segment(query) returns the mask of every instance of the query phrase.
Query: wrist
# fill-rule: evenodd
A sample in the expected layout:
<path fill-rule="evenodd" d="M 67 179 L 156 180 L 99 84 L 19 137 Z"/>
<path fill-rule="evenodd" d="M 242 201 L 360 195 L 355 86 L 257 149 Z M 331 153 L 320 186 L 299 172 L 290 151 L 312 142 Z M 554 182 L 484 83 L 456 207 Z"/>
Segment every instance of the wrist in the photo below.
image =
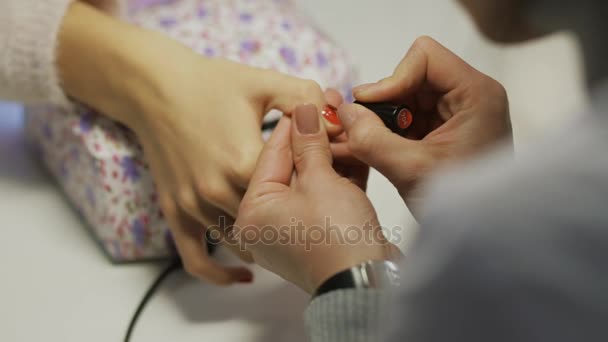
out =
<path fill-rule="evenodd" d="M 344 271 L 367 262 L 374 262 L 395 261 L 399 260 L 402 255 L 398 248 L 394 245 L 388 242 L 377 243 L 370 245 L 363 249 L 362 248 L 354 250 L 349 248 L 346 253 L 336 254 L 330 257 L 323 258 L 322 262 L 316 264 L 319 265 L 312 269 L 309 286 L 305 289 L 308 293 L 313 294 L 327 281 L 331 278 Z"/>
<path fill-rule="evenodd" d="M 400 285 L 400 273 L 398 265 L 391 261 L 366 261 L 353 266 L 338 273 L 328 279 L 317 288 L 313 295 L 313 299 L 328 293 L 339 290 L 354 289 L 384 289 L 392 287 L 396 287 Z"/>
<path fill-rule="evenodd" d="M 69 96 L 98 110 L 109 117 L 130 127 L 141 119 L 142 98 L 152 96 L 154 85 L 150 81 L 150 72 L 146 62 L 148 49 L 144 46 L 157 34 L 142 30 L 113 18 L 90 6 L 74 1 L 65 17 L 59 36 L 59 44 L 57 48 L 57 66 L 64 90 Z"/>

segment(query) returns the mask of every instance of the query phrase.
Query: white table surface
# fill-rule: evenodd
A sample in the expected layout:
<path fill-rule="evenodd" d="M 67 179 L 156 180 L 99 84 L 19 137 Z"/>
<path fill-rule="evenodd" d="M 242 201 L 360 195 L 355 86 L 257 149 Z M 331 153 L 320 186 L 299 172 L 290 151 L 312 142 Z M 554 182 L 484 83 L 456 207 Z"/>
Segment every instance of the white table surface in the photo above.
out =
<path fill-rule="evenodd" d="M 13 109 L 0 107 L 0 263 L 0 341 L 121 341 L 127 324 L 139 300 L 164 264 L 140 264 L 117 266 L 109 263 L 54 183 L 24 148 L 19 114 Z M 352 53 L 362 81 L 373 81 L 390 74 L 412 41 L 421 34 L 432 35 L 466 58 L 469 62 L 504 82 L 512 94 L 513 119 L 518 141 L 524 144 L 535 137 L 539 131 L 558 124 L 564 116 L 547 117 L 538 113 L 556 111 L 563 114 L 582 107 L 584 101 L 576 54 L 567 38 L 559 37 L 540 44 L 508 50 L 490 46 L 481 40 L 460 10 L 445 0 L 385 0 L 381 1 L 347 0 L 311 0 L 299 2 L 318 22 Z M 132 341 L 283 341 L 305 341 L 300 317 L 308 299 L 299 290 L 256 268 L 254 285 L 220 289 L 196 282 L 181 274 L 172 276 L 145 309 Z M 369 194 L 377 209 L 383 224 L 413 226 L 411 217 L 402 208 L 400 199 L 387 181 L 373 173 Z M 549 76 L 558 70 L 566 82 L 552 82 Z M 227 262 L 235 262 L 230 256 L 221 252 L 219 257 Z M 553 58 L 546 60 L 546 51 L 553 52 Z M 555 95 L 562 99 L 559 104 L 551 100 Z"/>

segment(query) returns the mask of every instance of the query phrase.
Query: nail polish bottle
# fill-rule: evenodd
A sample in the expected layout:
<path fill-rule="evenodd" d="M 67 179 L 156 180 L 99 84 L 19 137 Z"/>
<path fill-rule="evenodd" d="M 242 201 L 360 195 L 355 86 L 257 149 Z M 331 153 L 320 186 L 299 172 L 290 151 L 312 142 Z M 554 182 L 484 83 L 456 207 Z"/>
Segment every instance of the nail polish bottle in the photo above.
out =
<path fill-rule="evenodd" d="M 365 103 L 357 101 L 355 103 L 365 107 L 375 113 L 391 131 L 401 136 L 406 136 L 408 130 L 411 126 L 414 118 L 412 112 L 404 105 L 395 105 L 388 103 Z"/>

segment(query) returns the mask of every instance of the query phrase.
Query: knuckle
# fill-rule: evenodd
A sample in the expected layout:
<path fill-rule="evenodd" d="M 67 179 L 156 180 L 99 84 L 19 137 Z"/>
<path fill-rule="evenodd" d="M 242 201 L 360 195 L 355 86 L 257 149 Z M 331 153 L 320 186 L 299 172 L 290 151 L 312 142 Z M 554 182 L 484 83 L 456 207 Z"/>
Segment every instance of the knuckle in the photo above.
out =
<path fill-rule="evenodd" d="M 176 203 L 172 196 L 168 193 L 161 193 L 163 194 L 159 194 L 159 205 L 162 211 L 164 216 L 175 216 L 178 212 Z"/>
<path fill-rule="evenodd" d="M 204 270 L 201 266 L 199 262 L 194 261 L 190 260 L 184 260 L 184 269 L 187 273 L 191 275 L 191 276 L 198 277 L 202 276 L 204 274 Z"/>
<path fill-rule="evenodd" d="M 373 131 L 369 126 L 363 125 L 358 121 L 352 128 L 349 132 L 348 146 L 352 153 L 356 156 L 366 156 L 372 153 L 373 147 L 376 145 Z"/>
<path fill-rule="evenodd" d="M 220 185 L 220 181 L 205 181 L 201 180 L 197 182 L 196 187 L 198 194 L 203 198 L 212 203 L 223 203 L 226 199 L 226 191 L 224 187 Z"/>
<path fill-rule="evenodd" d="M 507 98 L 507 91 L 505 87 L 499 82 L 491 78 L 490 77 L 491 82 L 490 82 L 492 86 L 491 87 L 492 91 L 499 97 L 505 99 Z"/>
<path fill-rule="evenodd" d="M 236 224 L 235 222 L 235 226 L 238 226 L 243 224 L 247 224 L 252 221 L 252 214 L 254 207 L 246 195 L 244 199 L 244 200 L 239 203 L 238 212 L 238 218 Z M 234 228 L 232 232 L 235 232 Z"/>
<path fill-rule="evenodd" d="M 193 190 L 189 187 L 185 187 L 178 192 L 177 200 L 181 208 L 190 213 L 195 212 L 199 210 L 198 201 L 197 197 Z"/>
<path fill-rule="evenodd" d="M 331 151 L 322 142 L 314 141 L 315 142 L 310 142 L 300 148 L 295 150 L 293 155 L 294 165 L 300 165 L 306 162 L 307 159 L 312 158 L 325 158 L 331 161 Z"/>
<path fill-rule="evenodd" d="M 231 173 L 236 179 L 240 183 L 248 183 L 254 172 L 257 162 L 259 152 L 251 151 L 253 152 L 247 152 L 242 154 L 240 158 L 238 158 L 239 161 L 232 164 L 231 169 Z"/>
<path fill-rule="evenodd" d="M 319 84 L 316 82 L 312 80 L 305 80 L 301 82 L 300 95 L 304 100 L 310 101 L 311 98 L 317 98 L 323 96 L 323 92 Z"/>
<path fill-rule="evenodd" d="M 184 270 L 189 274 L 194 277 L 201 279 L 209 280 L 208 274 L 208 268 L 202 261 L 196 260 L 187 260 L 185 261 L 184 262 Z"/>
<path fill-rule="evenodd" d="M 483 74 L 479 81 L 477 85 L 477 92 L 481 98 L 479 100 L 486 99 L 484 100 L 490 102 L 495 105 L 497 109 L 504 109 L 504 107 L 508 107 L 508 93 L 505 87 L 501 83 L 489 76 Z M 489 101 L 490 98 L 493 101 Z"/>
<path fill-rule="evenodd" d="M 421 48 L 423 49 L 429 47 L 429 46 L 437 44 L 437 43 L 434 39 L 429 36 L 425 35 L 423 35 L 416 38 L 416 39 L 412 45 L 413 48 Z"/>

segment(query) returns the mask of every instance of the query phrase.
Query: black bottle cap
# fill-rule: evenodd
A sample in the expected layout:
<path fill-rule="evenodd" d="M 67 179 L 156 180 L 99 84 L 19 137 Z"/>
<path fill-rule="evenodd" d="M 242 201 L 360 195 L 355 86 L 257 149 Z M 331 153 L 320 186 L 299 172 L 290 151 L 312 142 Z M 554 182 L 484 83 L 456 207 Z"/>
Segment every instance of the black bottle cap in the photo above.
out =
<path fill-rule="evenodd" d="M 395 105 L 388 103 L 365 103 L 357 101 L 355 103 L 363 106 L 375 113 L 391 131 L 401 136 L 405 136 L 413 122 L 413 115 L 407 107 L 403 105 Z"/>

